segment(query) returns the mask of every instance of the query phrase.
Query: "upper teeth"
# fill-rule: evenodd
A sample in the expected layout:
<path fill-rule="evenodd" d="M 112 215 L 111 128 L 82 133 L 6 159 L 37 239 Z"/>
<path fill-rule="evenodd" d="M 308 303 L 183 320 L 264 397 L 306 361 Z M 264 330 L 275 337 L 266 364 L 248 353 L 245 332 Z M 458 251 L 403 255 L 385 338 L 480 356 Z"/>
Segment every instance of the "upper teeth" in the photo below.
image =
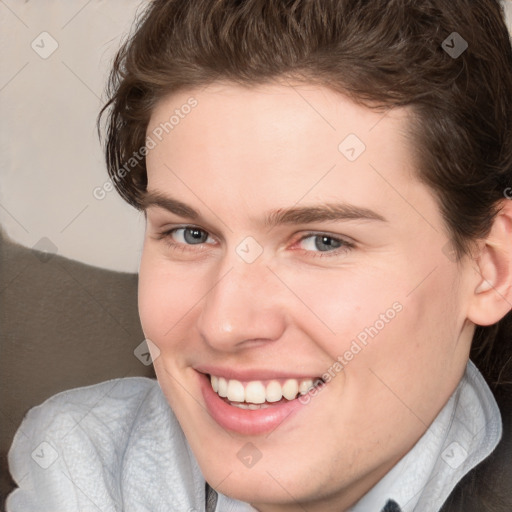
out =
<path fill-rule="evenodd" d="M 246 402 L 256 404 L 262 404 L 266 402 L 276 402 L 280 400 L 284 397 L 288 400 L 292 400 L 296 398 L 298 394 L 306 394 L 310 389 L 314 387 L 314 383 L 312 379 L 288 379 L 282 384 L 277 380 L 272 380 L 265 384 L 261 381 L 252 381 L 244 383 L 240 381 L 233 379 L 228 380 L 224 378 L 211 375 L 210 377 L 212 388 L 219 396 L 224 397 L 233 402 Z"/>

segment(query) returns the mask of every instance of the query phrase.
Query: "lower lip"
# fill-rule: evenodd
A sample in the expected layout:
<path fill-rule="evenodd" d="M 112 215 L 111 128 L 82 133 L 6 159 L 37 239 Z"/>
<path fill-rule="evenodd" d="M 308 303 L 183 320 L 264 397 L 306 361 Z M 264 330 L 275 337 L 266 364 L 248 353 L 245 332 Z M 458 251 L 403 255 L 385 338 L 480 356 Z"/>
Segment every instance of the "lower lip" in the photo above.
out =
<path fill-rule="evenodd" d="M 291 417 L 304 406 L 298 399 L 288 401 L 278 402 L 274 405 L 270 405 L 266 408 L 253 410 L 243 409 L 228 404 L 212 389 L 209 376 L 199 373 L 201 389 L 209 414 L 219 425 L 225 429 L 245 435 L 256 435 L 270 432 L 274 430 Z"/>

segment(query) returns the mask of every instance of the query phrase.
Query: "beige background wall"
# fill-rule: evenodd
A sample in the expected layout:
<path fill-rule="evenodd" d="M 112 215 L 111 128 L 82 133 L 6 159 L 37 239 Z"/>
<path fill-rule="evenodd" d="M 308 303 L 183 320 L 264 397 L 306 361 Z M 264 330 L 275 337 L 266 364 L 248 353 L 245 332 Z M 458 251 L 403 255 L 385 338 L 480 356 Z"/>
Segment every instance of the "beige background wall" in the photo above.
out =
<path fill-rule="evenodd" d="M 129 29 L 138 7 L 145 4 L 146 0 L 5 0 L 0 3 L 0 194 L 0 222 L 10 237 L 28 247 L 35 245 L 74 259 L 105 268 L 132 271 L 137 271 L 144 221 L 137 212 L 122 202 L 113 191 L 100 201 L 93 196 L 93 190 L 104 183 L 107 177 L 95 126 L 96 116 L 100 108 L 110 60 L 120 44 L 121 38 Z"/>
<path fill-rule="evenodd" d="M 109 63 L 123 36 L 128 30 L 139 6 L 144 6 L 148 0 L 1 0 L 0 6 L 0 223 L 10 237 L 28 247 L 36 246 L 78 260 L 105 268 L 136 272 L 140 254 L 143 226 L 143 218 L 111 192 L 101 201 L 94 197 L 92 190 L 106 182 L 106 173 L 95 127 L 95 118 L 99 110 Z M 512 0 L 506 0 L 509 24 L 512 28 Z"/>

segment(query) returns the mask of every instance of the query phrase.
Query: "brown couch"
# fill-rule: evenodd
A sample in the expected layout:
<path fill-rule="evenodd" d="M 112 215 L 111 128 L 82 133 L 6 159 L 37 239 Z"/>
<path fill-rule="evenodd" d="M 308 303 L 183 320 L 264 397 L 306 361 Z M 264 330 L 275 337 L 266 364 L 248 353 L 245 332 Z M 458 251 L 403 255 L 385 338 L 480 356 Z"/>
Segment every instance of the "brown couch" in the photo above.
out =
<path fill-rule="evenodd" d="M 6 456 L 16 430 L 28 409 L 56 393 L 65 389 L 92 384 L 113 378 L 139 375 L 153 377 L 152 366 L 146 366 L 134 355 L 134 351 L 144 339 L 137 313 L 137 275 L 105 270 L 74 261 L 52 253 L 29 249 L 12 242 L 0 229 L 0 371 L 1 407 L 0 422 L 1 461 L 0 500 L 3 506 L 6 496 L 14 486 L 7 469 Z M 51 248 L 51 242 L 43 241 L 36 246 Z"/>

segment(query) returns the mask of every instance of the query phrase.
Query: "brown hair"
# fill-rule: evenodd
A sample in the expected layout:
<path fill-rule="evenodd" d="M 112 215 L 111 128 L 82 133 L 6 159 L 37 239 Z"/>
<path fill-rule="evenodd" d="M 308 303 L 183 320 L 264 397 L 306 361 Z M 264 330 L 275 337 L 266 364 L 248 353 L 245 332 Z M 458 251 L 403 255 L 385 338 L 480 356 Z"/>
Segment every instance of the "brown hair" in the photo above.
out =
<path fill-rule="evenodd" d="M 109 173 L 121 197 L 139 209 L 147 184 L 145 158 L 134 159 L 127 173 L 125 163 L 145 145 L 147 124 L 156 103 L 168 94 L 222 80 L 249 86 L 284 79 L 291 79 L 326 86 L 372 108 L 388 109 L 398 106 L 409 106 L 416 117 L 410 129 L 418 156 L 420 178 L 434 191 L 451 236 L 457 259 L 469 250 L 471 242 L 487 235 L 505 190 L 512 182 L 512 48 L 500 5 L 494 0 L 240 0 L 153 0 L 136 24 L 134 32 L 117 54 L 109 82 L 109 99 L 100 116 L 108 111 L 106 158 Z M 477 328 L 473 342 L 472 357 L 491 385 L 510 378 L 506 373 L 512 368 L 511 341 L 512 321 L 510 312 L 497 325 Z M 464 49 L 464 41 L 468 47 L 459 56 L 450 50 Z"/>

